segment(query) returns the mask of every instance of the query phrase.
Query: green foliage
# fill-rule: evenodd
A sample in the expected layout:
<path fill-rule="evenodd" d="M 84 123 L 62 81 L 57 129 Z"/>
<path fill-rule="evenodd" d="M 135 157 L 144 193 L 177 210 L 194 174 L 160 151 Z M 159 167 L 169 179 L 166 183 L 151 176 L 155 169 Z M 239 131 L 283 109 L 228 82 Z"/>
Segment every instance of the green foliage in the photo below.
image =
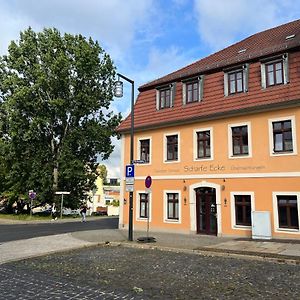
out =
<path fill-rule="evenodd" d="M 97 171 L 101 179 L 103 180 L 103 184 L 105 184 L 107 181 L 107 169 L 105 165 L 99 165 L 97 169 Z"/>
<path fill-rule="evenodd" d="M 38 192 L 38 201 L 52 203 L 55 190 L 71 191 L 71 195 L 65 199 L 71 207 L 75 207 L 79 201 L 86 197 L 86 192 L 93 187 L 96 176 L 97 161 L 96 157 L 97 153 L 104 159 L 108 158 L 113 149 L 111 138 L 115 134 L 115 130 L 122 116 L 113 114 L 109 108 L 113 95 L 112 91 L 114 82 L 115 68 L 108 54 L 95 42 L 80 35 L 61 34 L 57 29 L 44 29 L 41 33 L 36 33 L 30 28 L 20 34 L 18 42 L 11 42 L 7 54 L 0 59 L 0 191 L 15 195 L 28 194 L 28 190 L 33 189 Z"/>

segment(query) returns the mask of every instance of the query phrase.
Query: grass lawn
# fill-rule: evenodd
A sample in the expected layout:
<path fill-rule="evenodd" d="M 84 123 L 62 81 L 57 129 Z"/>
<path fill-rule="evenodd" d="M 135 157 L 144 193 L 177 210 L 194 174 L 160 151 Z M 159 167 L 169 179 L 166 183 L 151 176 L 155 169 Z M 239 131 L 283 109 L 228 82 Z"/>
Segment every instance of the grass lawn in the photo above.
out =
<path fill-rule="evenodd" d="M 32 216 L 31 216 L 27 214 L 17 214 L 19 215 L 13 214 L 4 214 L 0 213 L 0 219 L 14 220 L 19 221 L 39 221 L 37 220 L 44 221 L 51 220 L 51 216 L 50 215 L 42 216 L 33 214 Z M 64 219 L 74 218 L 74 216 L 63 216 L 63 220 Z M 60 216 L 57 217 L 60 218 Z"/>

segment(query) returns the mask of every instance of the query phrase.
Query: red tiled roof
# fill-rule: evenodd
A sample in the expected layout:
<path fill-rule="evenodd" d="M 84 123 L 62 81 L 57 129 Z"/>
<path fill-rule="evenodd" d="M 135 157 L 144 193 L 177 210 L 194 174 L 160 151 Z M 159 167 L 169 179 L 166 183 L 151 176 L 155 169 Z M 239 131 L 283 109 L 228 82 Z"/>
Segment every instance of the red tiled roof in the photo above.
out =
<path fill-rule="evenodd" d="M 198 118 L 224 112 L 262 105 L 287 101 L 300 98 L 300 81 L 298 77 L 297 82 L 293 82 L 293 72 L 290 68 L 290 82 L 295 84 L 293 92 L 288 85 L 274 87 L 261 92 L 260 81 L 257 74 L 252 71 L 256 61 L 261 58 L 285 52 L 290 49 L 297 48 L 300 44 L 300 19 L 256 34 L 255 34 L 231 46 L 176 71 L 158 79 L 140 86 L 140 92 L 135 107 L 135 127 L 140 128 L 183 120 Z M 242 63 L 245 62 L 253 62 L 250 67 L 249 82 L 249 92 L 227 97 L 224 102 L 223 83 L 223 77 L 221 72 L 217 73 L 224 68 Z M 180 80 L 197 74 L 207 74 L 204 83 L 204 96 L 203 101 L 183 106 Z M 174 107 L 168 109 L 156 110 L 155 91 L 155 87 L 167 83 L 176 81 L 180 83 L 177 86 Z M 126 131 L 130 126 L 130 115 L 121 124 L 118 129 L 120 131 Z M 299 63 L 300 56 L 294 56 L 294 61 Z M 286 37 L 296 35 L 292 38 L 286 40 Z M 256 82 L 250 80 L 255 77 Z M 238 52 L 245 49 L 242 53 Z M 290 67 L 292 62 L 290 58 Z M 217 80 L 218 84 L 214 84 Z"/>

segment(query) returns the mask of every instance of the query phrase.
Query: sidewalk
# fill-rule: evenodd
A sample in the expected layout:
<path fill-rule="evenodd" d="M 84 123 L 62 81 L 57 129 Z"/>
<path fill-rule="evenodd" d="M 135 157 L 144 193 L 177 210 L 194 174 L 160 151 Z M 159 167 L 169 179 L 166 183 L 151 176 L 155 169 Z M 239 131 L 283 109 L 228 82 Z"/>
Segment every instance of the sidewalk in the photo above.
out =
<path fill-rule="evenodd" d="M 156 242 L 152 243 L 145 243 L 137 242 L 137 238 L 146 236 L 146 232 L 134 232 L 134 241 L 130 242 L 127 240 L 128 232 L 124 230 L 110 229 L 102 230 L 85 231 L 20 240 L 0 244 L 0 264 L 7 262 L 64 251 L 103 244 L 116 245 L 122 245 L 126 247 L 135 247 L 157 249 L 169 251 L 192 253 L 207 255 L 220 255 L 233 256 L 254 259 L 261 259 L 279 262 L 285 262 L 295 264 L 300 264 L 300 241 L 261 241 L 242 239 L 226 238 L 210 236 L 163 233 L 150 233 L 150 237 L 155 237 Z"/>
<path fill-rule="evenodd" d="M 282 260 L 300 264 L 300 240 L 256 240 L 241 238 L 234 238 L 220 237 L 201 235 L 194 235 L 167 233 L 149 233 L 149 236 L 154 237 L 157 242 L 151 243 L 142 243 L 137 241 L 137 238 L 146 236 L 146 232 L 134 232 L 134 241 L 130 242 L 127 240 L 128 232 L 124 230 L 112 230 L 108 231 L 100 231 L 78 232 L 71 233 L 73 237 L 89 242 L 99 242 L 97 243 L 109 242 L 113 244 L 119 243 L 125 246 L 139 247 L 156 248 L 165 250 L 200 253 L 204 254 L 225 255 L 234 255 L 252 258 L 260 258 L 278 261 Z"/>

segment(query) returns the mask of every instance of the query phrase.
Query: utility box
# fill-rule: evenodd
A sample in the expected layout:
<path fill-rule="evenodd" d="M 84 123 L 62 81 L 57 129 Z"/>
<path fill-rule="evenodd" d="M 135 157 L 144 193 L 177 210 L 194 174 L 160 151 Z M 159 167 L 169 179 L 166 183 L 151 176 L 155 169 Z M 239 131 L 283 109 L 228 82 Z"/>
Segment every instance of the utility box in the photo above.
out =
<path fill-rule="evenodd" d="M 252 239 L 271 239 L 272 235 L 271 230 L 271 216 L 269 211 L 252 211 Z"/>

